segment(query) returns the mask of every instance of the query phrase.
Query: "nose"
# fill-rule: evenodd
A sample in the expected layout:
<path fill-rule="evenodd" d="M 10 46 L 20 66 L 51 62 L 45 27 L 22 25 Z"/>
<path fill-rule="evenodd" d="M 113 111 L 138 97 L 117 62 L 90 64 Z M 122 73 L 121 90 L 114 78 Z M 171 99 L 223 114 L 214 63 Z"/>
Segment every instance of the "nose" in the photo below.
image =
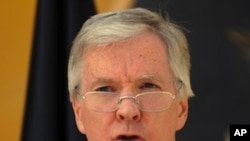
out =
<path fill-rule="evenodd" d="M 116 112 L 116 118 L 119 120 L 132 120 L 139 121 L 141 117 L 141 112 L 138 108 L 136 101 L 136 99 L 134 97 L 130 96 L 125 96 L 120 98 L 120 101 L 118 101 L 119 107 L 117 111 Z"/>

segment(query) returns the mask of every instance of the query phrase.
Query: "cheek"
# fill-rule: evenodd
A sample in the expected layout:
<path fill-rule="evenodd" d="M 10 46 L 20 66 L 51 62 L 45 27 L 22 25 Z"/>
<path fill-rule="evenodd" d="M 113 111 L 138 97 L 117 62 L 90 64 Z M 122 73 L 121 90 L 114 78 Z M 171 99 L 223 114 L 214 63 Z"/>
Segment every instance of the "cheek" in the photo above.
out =
<path fill-rule="evenodd" d="M 171 127 L 169 126 L 169 122 L 166 117 L 166 119 L 162 118 L 162 116 L 155 116 L 151 118 L 148 118 L 148 120 L 144 120 L 144 129 L 146 129 L 146 131 L 147 139 L 151 141 L 162 141 L 170 140 L 171 137 L 173 133 L 171 130 Z"/>
<path fill-rule="evenodd" d="M 149 133 L 152 133 L 151 137 L 152 135 L 153 140 L 157 140 L 159 141 L 162 139 L 173 140 L 174 136 L 175 138 L 175 133 L 177 130 L 178 109 L 177 106 L 173 106 L 172 104 L 173 107 L 163 112 L 151 114 L 152 115 L 146 114 L 145 117 L 146 122 L 148 123 L 147 127 L 151 127 L 149 131 Z M 148 118 L 146 118 L 147 117 L 146 115 L 148 115 Z"/>
<path fill-rule="evenodd" d="M 83 116 L 82 119 L 86 132 L 87 135 L 90 140 L 102 140 L 102 138 L 107 138 L 109 134 L 110 134 L 108 129 L 109 129 L 112 124 L 112 121 L 114 121 L 113 115 L 112 114 L 100 113 L 89 111 L 88 109 L 84 111 L 82 111 Z"/>

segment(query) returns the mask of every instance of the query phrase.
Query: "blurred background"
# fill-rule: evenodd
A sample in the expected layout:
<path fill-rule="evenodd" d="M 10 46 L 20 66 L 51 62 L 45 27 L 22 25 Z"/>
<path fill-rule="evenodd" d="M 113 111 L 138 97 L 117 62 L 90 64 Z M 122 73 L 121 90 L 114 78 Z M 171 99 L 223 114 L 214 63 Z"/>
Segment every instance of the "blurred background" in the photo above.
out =
<path fill-rule="evenodd" d="M 196 96 L 190 100 L 190 113 L 188 121 L 184 129 L 177 134 L 177 141 L 186 141 L 190 140 L 195 141 L 221 141 L 225 140 L 230 124 L 250 124 L 250 17 L 249 0 L 125 0 L 121 1 L 113 0 L 94 0 L 92 11 L 84 12 L 89 13 L 88 17 L 95 13 L 107 12 L 108 11 L 125 9 L 131 7 L 142 7 L 159 12 L 166 16 L 169 16 L 173 21 L 187 29 L 186 34 L 189 40 L 192 63 L 191 77 L 194 91 Z M 17 0 L 10 1 L 0 1 L 0 89 L 0 140 L 7 141 L 32 141 L 32 138 L 25 137 L 34 133 L 27 130 L 39 128 L 39 125 L 32 125 L 31 129 L 28 121 L 38 122 L 42 123 L 43 115 L 39 115 L 39 120 L 33 120 L 30 115 L 31 100 L 33 89 L 36 85 L 32 85 L 34 80 L 31 79 L 34 69 L 31 69 L 35 55 L 39 50 L 34 49 L 40 41 L 33 39 L 38 32 L 39 22 L 38 17 L 42 12 L 38 14 L 42 4 L 46 11 L 55 7 L 54 12 L 60 10 L 62 14 L 65 5 L 69 5 L 67 0 L 56 3 L 52 0 L 45 2 L 30 0 L 21 1 Z M 61 125 L 54 128 L 57 134 L 68 132 L 57 129 L 62 127 L 66 129 L 69 125 L 65 126 Z M 44 136 L 45 132 L 39 130 L 36 137 Z M 70 36 L 73 38 L 79 27 L 76 27 Z M 72 117 L 66 120 L 73 124 Z M 54 115 L 63 115 L 66 113 L 60 112 Z M 41 140 L 52 141 L 52 139 L 45 139 L 41 138 Z M 67 60 L 67 53 L 64 54 L 64 59 Z M 55 103 L 55 101 L 44 101 L 44 103 L 48 102 Z M 44 17 L 49 17 L 49 11 Z M 55 114 L 48 112 L 49 116 Z M 39 141 L 34 136 L 33 140 Z M 66 85 L 62 84 L 58 89 Z M 67 99 L 67 93 L 63 91 Z M 70 141 L 70 136 L 66 136 Z M 81 3 L 86 4 L 85 0 Z M 55 120 L 60 119 L 56 116 Z M 52 6 L 47 3 L 53 3 Z M 60 14 L 54 14 L 55 17 Z M 81 17 L 76 14 L 75 17 Z"/>
<path fill-rule="evenodd" d="M 29 69 L 30 55 L 31 48 L 34 22 L 36 0 L 24 0 L 26 1 L 15 0 L 11 1 L 1 0 L 0 3 L 0 140 L 5 141 L 18 141 L 20 137 L 24 109 L 28 76 Z"/>

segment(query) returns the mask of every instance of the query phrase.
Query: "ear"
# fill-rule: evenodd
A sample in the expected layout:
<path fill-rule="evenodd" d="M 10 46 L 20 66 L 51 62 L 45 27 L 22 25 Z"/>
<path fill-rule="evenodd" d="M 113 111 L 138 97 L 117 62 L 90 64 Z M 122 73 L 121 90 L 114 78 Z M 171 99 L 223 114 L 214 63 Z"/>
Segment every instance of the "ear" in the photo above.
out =
<path fill-rule="evenodd" d="M 74 112 L 76 124 L 78 128 L 79 131 L 83 134 L 85 134 L 85 129 L 84 124 L 82 120 L 83 120 L 81 108 L 81 103 L 78 99 L 77 101 L 77 98 L 73 98 L 72 101 L 72 105 Z"/>
<path fill-rule="evenodd" d="M 182 129 L 186 122 L 188 115 L 188 99 L 186 98 L 181 99 L 179 101 L 178 116 L 177 130 L 178 130 Z"/>

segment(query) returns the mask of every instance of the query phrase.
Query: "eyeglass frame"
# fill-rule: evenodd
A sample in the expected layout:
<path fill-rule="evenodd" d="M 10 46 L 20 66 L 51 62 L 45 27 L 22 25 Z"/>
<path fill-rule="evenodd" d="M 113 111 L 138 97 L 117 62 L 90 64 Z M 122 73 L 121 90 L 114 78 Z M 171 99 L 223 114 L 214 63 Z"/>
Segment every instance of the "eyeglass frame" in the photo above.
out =
<path fill-rule="evenodd" d="M 126 96 L 120 96 L 117 101 L 116 104 L 115 108 L 113 110 L 107 111 L 100 111 L 93 109 L 92 109 L 88 107 L 88 109 L 89 109 L 96 112 L 101 112 L 105 113 L 117 111 L 119 109 L 119 105 L 120 105 L 123 99 L 133 99 L 139 110 L 144 112 L 153 113 L 161 112 L 167 110 L 171 105 L 173 100 L 176 99 L 177 95 L 179 92 L 183 84 L 184 83 L 180 80 L 178 80 L 179 84 L 180 84 L 178 89 L 177 87 L 177 89 L 176 94 L 173 94 L 167 91 L 157 91 L 145 92 L 137 94 L 134 96 L 124 95 Z M 168 107 L 158 110 L 155 111 L 151 111 L 143 110 L 140 106 L 138 102 L 137 97 L 141 96 L 142 95 L 148 94 L 149 93 L 157 93 L 168 94 L 171 98 L 172 99 L 171 102 Z M 119 93 L 113 92 L 104 92 L 94 91 L 86 92 L 84 95 L 79 92 L 78 90 L 79 90 L 77 86 L 76 85 L 75 90 L 78 96 L 82 97 L 81 98 L 85 99 L 86 95 L 87 95 L 95 93 L 111 93 L 119 95 Z"/>
<path fill-rule="evenodd" d="M 161 112 L 165 110 L 169 109 L 170 105 L 171 107 L 172 102 L 177 96 L 177 95 L 182 87 L 183 85 L 183 81 L 179 79 L 177 79 L 177 84 L 179 84 L 178 88 L 177 89 L 176 94 L 172 94 L 171 92 L 165 91 L 155 91 L 139 93 L 134 96 L 124 95 L 126 96 L 120 96 L 117 101 L 116 104 L 116 108 L 112 109 L 114 110 L 106 111 L 100 111 L 88 108 L 89 109 L 96 112 L 100 112 L 107 113 L 117 111 L 119 108 L 119 106 L 117 105 L 121 104 L 122 100 L 125 99 L 132 98 L 134 100 L 135 104 L 137 104 L 138 109 L 144 112 L 154 113 Z M 135 99 L 139 96 L 144 95 L 149 93 L 156 93 L 169 94 L 172 99 L 172 100 L 169 106 L 160 110 L 152 111 L 148 111 L 141 109 L 137 99 Z M 79 92 L 80 90 L 78 85 L 76 86 L 75 87 L 75 91 L 77 95 L 78 96 L 79 96 L 83 99 L 85 99 L 86 95 L 92 94 L 95 93 L 95 94 L 98 93 L 111 93 L 119 95 L 119 93 L 115 92 L 109 92 L 93 91 L 87 92 L 84 94 L 83 94 Z"/>
<path fill-rule="evenodd" d="M 169 92 L 165 91 L 152 91 L 150 92 L 146 92 L 140 93 L 134 96 L 131 96 L 127 95 L 118 97 L 118 101 L 117 99 L 115 108 L 109 111 L 107 110 L 108 111 L 103 111 L 89 108 L 88 106 L 88 110 L 89 109 L 96 112 L 100 112 L 105 113 L 114 112 L 118 110 L 119 109 L 119 105 L 120 105 L 123 99 L 133 99 L 139 110 L 144 112 L 153 113 L 161 112 L 167 110 L 171 106 L 172 102 L 176 97 L 177 96 Z M 153 111 L 145 110 L 142 108 L 141 107 L 137 99 L 137 97 L 148 94 L 152 94 L 154 93 L 167 94 L 169 95 L 171 99 L 171 103 L 166 107 L 162 109 Z M 79 96 L 84 99 L 85 99 L 87 95 L 102 93 L 107 93 L 117 95 L 119 95 L 119 93 L 113 92 L 102 92 L 96 91 L 86 92 L 84 95 L 77 91 L 78 96 Z"/>

